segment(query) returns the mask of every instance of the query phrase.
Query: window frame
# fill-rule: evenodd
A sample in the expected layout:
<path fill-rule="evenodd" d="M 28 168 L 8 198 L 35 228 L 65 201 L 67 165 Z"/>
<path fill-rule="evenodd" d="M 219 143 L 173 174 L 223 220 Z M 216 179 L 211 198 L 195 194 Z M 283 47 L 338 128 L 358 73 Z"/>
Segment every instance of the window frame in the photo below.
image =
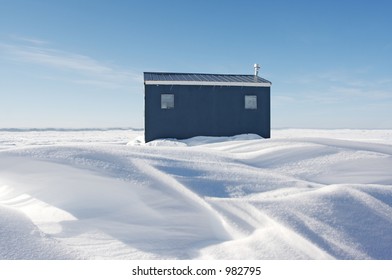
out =
<path fill-rule="evenodd" d="M 169 110 L 174 109 L 175 105 L 175 101 L 174 94 L 172 93 L 162 93 L 161 96 L 161 109 L 164 110 Z"/>
<path fill-rule="evenodd" d="M 258 109 L 257 96 L 258 95 L 252 94 L 248 94 L 244 96 L 244 109 L 247 110 L 256 110 Z"/>

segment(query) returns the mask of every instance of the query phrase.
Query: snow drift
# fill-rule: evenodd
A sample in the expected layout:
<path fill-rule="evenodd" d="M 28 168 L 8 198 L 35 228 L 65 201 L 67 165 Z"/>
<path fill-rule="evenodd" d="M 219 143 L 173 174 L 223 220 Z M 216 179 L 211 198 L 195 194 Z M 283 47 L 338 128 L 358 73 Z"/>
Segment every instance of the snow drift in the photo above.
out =
<path fill-rule="evenodd" d="M 271 139 L 262 139 L 254 134 L 223 138 L 199 137 L 181 141 L 170 139 L 142 143 L 142 131 L 129 130 L 87 131 L 0 131 L 0 259 L 392 259 L 392 132 L 387 130 L 274 130 Z"/>

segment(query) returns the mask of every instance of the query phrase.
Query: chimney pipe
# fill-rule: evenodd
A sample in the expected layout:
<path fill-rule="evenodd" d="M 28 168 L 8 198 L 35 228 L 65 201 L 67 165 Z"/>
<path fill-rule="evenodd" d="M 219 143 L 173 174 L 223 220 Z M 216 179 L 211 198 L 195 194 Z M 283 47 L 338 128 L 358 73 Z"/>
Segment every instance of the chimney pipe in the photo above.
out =
<path fill-rule="evenodd" d="M 254 64 L 254 75 L 257 76 L 258 76 L 258 72 L 260 68 L 259 64 Z"/>

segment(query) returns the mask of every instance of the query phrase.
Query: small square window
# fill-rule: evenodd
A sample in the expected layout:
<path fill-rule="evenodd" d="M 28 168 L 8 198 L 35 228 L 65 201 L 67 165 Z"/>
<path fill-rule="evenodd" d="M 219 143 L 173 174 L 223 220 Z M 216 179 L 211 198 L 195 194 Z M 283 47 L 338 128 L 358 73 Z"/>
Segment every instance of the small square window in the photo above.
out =
<path fill-rule="evenodd" d="M 255 95 L 245 95 L 245 109 L 257 109 L 257 96 Z"/>
<path fill-rule="evenodd" d="M 174 94 L 161 94 L 161 109 L 173 109 L 174 107 Z"/>

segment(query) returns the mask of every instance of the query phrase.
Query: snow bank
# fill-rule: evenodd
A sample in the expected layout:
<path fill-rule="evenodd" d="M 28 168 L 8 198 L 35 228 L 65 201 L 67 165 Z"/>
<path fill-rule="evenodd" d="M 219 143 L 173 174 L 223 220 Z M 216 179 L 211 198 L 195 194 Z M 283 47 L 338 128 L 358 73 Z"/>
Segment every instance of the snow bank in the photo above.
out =
<path fill-rule="evenodd" d="M 5 259 L 392 259 L 392 152 L 391 131 L 379 131 L 315 130 L 285 130 L 273 131 L 271 139 L 261 139 L 253 134 L 233 137 L 197 137 L 185 140 L 165 139 L 144 143 L 142 131 L 113 130 L 109 131 L 1 131 L 0 137 L 0 258 Z"/>
<path fill-rule="evenodd" d="M 0 129 L 0 150 L 17 147 L 67 144 L 114 144 L 124 144 L 128 142 L 130 138 L 135 138 L 144 132 L 139 130 L 109 129 L 55 129 Z"/>
<path fill-rule="evenodd" d="M 235 141 L 252 140 L 263 139 L 259 135 L 253 134 L 243 134 L 227 137 L 222 137 L 202 136 L 198 136 L 187 139 L 180 140 L 173 138 L 159 139 L 151 141 L 147 143 L 144 142 L 144 136 L 142 135 L 135 138 L 128 142 L 127 145 L 134 146 L 139 146 L 143 145 L 147 146 L 164 147 L 180 147 L 193 146 L 197 146 L 216 143 L 228 142 Z"/>

